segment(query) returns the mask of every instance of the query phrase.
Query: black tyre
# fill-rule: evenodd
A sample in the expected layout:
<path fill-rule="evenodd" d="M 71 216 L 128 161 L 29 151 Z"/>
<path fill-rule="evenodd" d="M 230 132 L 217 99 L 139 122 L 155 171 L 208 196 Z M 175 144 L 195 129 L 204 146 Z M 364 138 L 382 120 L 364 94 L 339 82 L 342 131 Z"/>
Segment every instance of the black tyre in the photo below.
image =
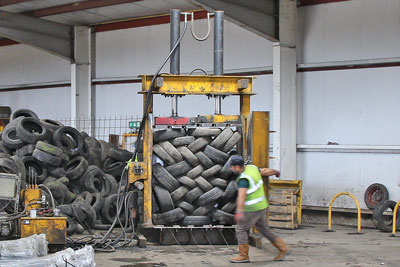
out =
<path fill-rule="evenodd" d="M 386 187 L 383 185 L 379 183 L 374 183 L 369 186 L 366 190 L 364 195 L 364 199 L 365 203 L 369 209 L 373 209 L 378 206 L 381 202 L 388 200 L 389 200 L 389 193 Z"/>
<path fill-rule="evenodd" d="M 65 126 L 63 126 L 56 130 L 53 135 L 53 141 L 56 146 L 62 149 L 63 149 L 64 152 L 70 156 L 74 156 L 79 155 L 82 149 L 83 145 L 83 139 L 80 133 L 75 129 L 71 127 Z M 66 148 L 62 143 L 62 139 L 61 139 L 63 135 L 69 135 L 73 140 L 75 144 L 76 145 L 72 148 Z"/>
<path fill-rule="evenodd" d="M 88 192 L 95 193 L 107 191 L 104 176 L 105 175 L 101 169 L 95 166 L 90 166 L 93 168 L 88 169 L 84 175 L 83 176 L 83 182 L 85 190 L 90 191 Z"/>
<path fill-rule="evenodd" d="M 234 223 L 234 215 L 228 213 L 218 209 L 217 209 L 212 212 L 212 216 L 215 220 L 219 222 L 219 224 L 226 225 L 233 225 Z"/>
<path fill-rule="evenodd" d="M 63 124 L 57 121 L 49 119 L 41 119 L 40 121 L 44 127 L 48 130 L 51 130 L 53 132 L 57 130 L 59 128 L 64 126 Z"/>
<path fill-rule="evenodd" d="M 69 192 L 68 188 L 63 184 L 57 181 L 47 182 L 47 186 L 50 190 L 55 200 L 60 204 L 69 204 L 66 200 L 67 196 L 67 192 Z"/>
<path fill-rule="evenodd" d="M 206 216 L 186 216 L 182 221 L 182 223 L 181 224 L 185 226 L 191 225 L 196 226 L 209 225 L 211 224 L 211 220 L 210 217 Z"/>
<path fill-rule="evenodd" d="M 226 163 L 225 163 L 220 171 L 220 177 L 223 179 L 228 179 L 233 173 L 231 169 L 230 162 L 230 158 L 229 158 Z"/>
<path fill-rule="evenodd" d="M 169 140 L 174 139 L 178 137 L 182 137 L 186 135 L 185 130 L 183 129 L 168 129 L 166 130 L 162 130 L 154 132 L 153 137 L 155 143 L 156 143 Z"/>
<path fill-rule="evenodd" d="M 217 187 L 215 187 L 201 195 L 198 200 L 198 205 L 206 205 L 210 203 L 215 202 L 223 195 L 223 191 L 219 188 Z"/>
<path fill-rule="evenodd" d="M 0 140 L 0 148 L 0 152 L 3 153 L 11 155 L 11 150 L 5 146 L 4 147 L 3 141 Z M 1 133 L 0 135 L 0 139 L 1 139 Z M 33 154 L 33 151 L 32 152 Z"/>
<path fill-rule="evenodd" d="M 177 149 L 184 159 L 188 162 L 194 167 L 198 166 L 200 163 L 198 159 L 187 147 L 183 146 Z"/>
<path fill-rule="evenodd" d="M 183 161 L 183 158 L 180 152 L 168 141 L 164 141 L 159 143 L 164 150 L 173 158 L 175 162 L 179 162 Z"/>
<path fill-rule="evenodd" d="M 168 165 L 172 165 L 176 163 L 174 159 L 160 146 L 162 145 L 157 144 L 153 146 L 153 152 L 164 161 L 164 163 Z"/>
<path fill-rule="evenodd" d="M 236 202 L 229 202 L 225 204 L 221 209 L 223 211 L 227 213 L 233 213 L 235 210 L 236 206 Z"/>
<path fill-rule="evenodd" d="M 217 163 L 220 164 L 225 164 L 229 158 L 229 155 L 209 145 L 205 147 L 204 154 L 208 156 L 212 161 Z"/>
<path fill-rule="evenodd" d="M 209 157 L 202 152 L 199 152 L 195 154 L 202 166 L 203 164 L 204 168 L 208 169 L 214 166 L 215 164 Z"/>
<path fill-rule="evenodd" d="M 237 185 L 236 181 L 233 180 L 229 182 L 221 198 L 221 200 L 225 203 L 226 203 L 232 200 L 235 196 L 237 192 Z"/>
<path fill-rule="evenodd" d="M 87 192 L 83 192 L 81 195 L 84 199 L 85 203 L 86 203 L 92 206 L 96 212 L 100 212 L 104 202 L 104 199 L 101 193 L 92 193 L 85 191 Z"/>
<path fill-rule="evenodd" d="M 52 166 L 47 166 L 47 168 L 48 174 L 57 178 L 64 177 L 66 176 L 66 172 L 65 171 L 63 168 L 59 168 Z"/>
<path fill-rule="evenodd" d="M 195 209 L 195 207 L 189 203 L 184 201 L 181 201 L 178 205 L 178 207 L 182 208 L 183 210 L 189 212 L 187 213 L 192 213 Z"/>
<path fill-rule="evenodd" d="M 88 204 L 84 203 L 80 203 L 79 205 L 77 204 L 72 204 L 73 209 L 78 209 L 82 212 L 84 216 L 83 219 L 87 224 L 92 229 L 97 218 L 96 212 L 93 207 Z"/>
<path fill-rule="evenodd" d="M 40 161 L 31 156 L 28 156 L 23 158 L 23 162 L 25 167 L 26 175 L 28 178 L 30 169 L 35 175 L 38 183 L 42 183 L 47 177 L 48 171 L 47 173 L 47 169 L 43 166 L 45 165 Z"/>
<path fill-rule="evenodd" d="M 104 203 L 102 208 L 101 211 L 102 218 L 104 223 L 112 224 L 117 214 L 117 202 L 118 194 L 114 194 L 110 195 L 104 199 Z M 121 209 L 120 217 L 121 219 L 124 217 L 123 214 L 124 211 Z"/>
<path fill-rule="evenodd" d="M 109 158 L 104 162 L 103 167 L 103 169 L 106 174 L 109 174 L 115 177 L 122 174 L 123 171 L 126 165 L 126 163 L 124 162 L 115 162 L 113 159 Z"/>
<path fill-rule="evenodd" d="M 18 124 L 16 128 L 17 136 L 23 140 L 24 142 L 33 144 L 39 141 L 44 140 L 48 137 L 47 134 L 47 129 L 42 125 L 38 119 L 30 118 L 23 118 Z"/>
<path fill-rule="evenodd" d="M 82 137 L 84 141 L 86 137 L 89 137 L 88 133 L 84 131 L 83 131 L 81 132 L 80 133 Z"/>
<path fill-rule="evenodd" d="M 109 157 L 115 159 L 113 160 L 125 162 L 132 158 L 133 154 L 132 152 L 122 149 L 109 148 L 108 155 Z M 100 150 L 101 152 L 101 148 L 100 146 Z"/>
<path fill-rule="evenodd" d="M 82 156 L 87 159 L 90 157 L 90 151 L 88 146 L 86 142 L 83 142 L 82 150 L 81 151 L 80 156 Z"/>
<path fill-rule="evenodd" d="M 18 167 L 16 163 L 11 159 L 7 158 L 0 158 L 0 173 L 6 173 L 17 174 L 18 172 Z"/>
<path fill-rule="evenodd" d="M 197 216 L 203 216 L 205 215 L 213 209 L 215 205 L 215 203 L 209 203 L 211 204 L 206 204 L 208 205 L 198 207 L 193 213 L 192 215 Z"/>
<path fill-rule="evenodd" d="M 189 191 L 188 187 L 182 186 L 180 187 L 171 193 L 171 197 L 174 202 L 174 203 L 183 198 Z"/>
<path fill-rule="evenodd" d="M 197 139 L 188 145 L 188 149 L 194 153 L 196 153 L 200 151 L 206 146 L 209 144 L 211 140 L 208 138 L 202 137 Z"/>
<path fill-rule="evenodd" d="M 114 176 L 107 174 L 104 175 L 105 183 L 105 187 L 106 189 L 102 192 L 103 196 L 103 197 L 107 197 L 109 195 L 114 194 L 118 192 L 118 183 L 114 177 Z"/>
<path fill-rule="evenodd" d="M 26 180 L 26 173 L 25 166 L 23 161 L 23 157 L 19 157 L 15 155 L 13 156 L 11 156 L 10 159 L 12 159 L 15 163 L 17 167 L 17 173 L 23 181 Z"/>
<path fill-rule="evenodd" d="M 185 197 L 185 201 L 189 203 L 192 203 L 198 199 L 203 193 L 203 191 L 198 187 L 197 187 L 193 189 L 188 192 Z"/>
<path fill-rule="evenodd" d="M 37 149 L 35 149 L 32 155 L 34 158 L 40 161 L 46 165 L 56 166 L 54 167 L 61 166 L 62 160 L 60 157 L 54 156 L 52 155 Z"/>
<path fill-rule="evenodd" d="M 70 180 L 74 180 L 78 178 L 85 173 L 88 167 L 88 163 L 84 157 L 78 156 L 68 163 L 64 168 L 66 175 Z"/>
<path fill-rule="evenodd" d="M 53 182 L 57 180 L 57 178 L 52 176 L 48 176 L 43 182 L 43 184 L 47 185 L 48 183 Z"/>
<path fill-rule="evenodd" d="M 170 166 L 169 166 L 165 168 L 171 175 L 175 177 L 179 177 L 188 173 L 192 168 L 192 167 L 189 163 L 185 161 L 182 161 Z"/>
<path fill-rule="evenodd" d="M 19 156 L 20 157 L 32 155 L 35 148 L 35 144 L 27 144 L 22 147 L 17 149 L 15 153 L 15 155 Z"/>
<path fill-rule="evenodd" d="M 103 140 L 98 140 L 99 143 L 101 147 L 101 152 L 100 161 L 104 163 L 105 160 L 107 159 L 109 151 L 109 147 L 108 143 Z"/>
<path fill-rule="evenodd" d="M 183 176 L 177 179 L 180 184 L 181 182 L 181 184 L 193 189 L 194 188 L 198 185 L 196 183 L 192 178 L 185 176 Z"/>
<path fill-rule="evenodd" d="M 195 141 L 195 137 L 191 136 L 184 136 L 182 137 L 178 137 L 172 140 L 172 145 L 176 147 L 184 146 L 188 145 L 194 141 Z"/>
<path fill-rule="evenodd" d="M 76 229 L 76 225 L 74 220 L 69 216 L 65 216 L 67 217 L 67 235 L 70 236 L 74 234 Z"/>
<path fill-rule="evenodd" d="M 22 139 L 17 136 L 17 134 L 16 127 L 11 126 L 7 125 L 10 127 L 6 127 L 2 132 L 2 141 L 4 146 L 10 149 L 16 149 L 22 147 L 26 144 Z"/>
<path fill-rule="evenodd" d="M 177 208 L 161 214 L 154 214 L 153 217 L 153 223 L 157 225 L 162 225 L 172 223 L 180 220 L 184 218 L 186 216 L 185 215 L 184 211 L 180 208 Z"/>
<path fill-rule="evenodd" d="M 36 144 L 36 148 L 42 151 L 57 157 L 61 157 L 63 154 L 63 150 L 58 147 L 52 145 L 41 141 L 38 141 Z"/>
<path fill-rule="evenodd" d="M 159 164 L 155 164 L 154 166 L 153 164 L 153 175 L 160 184 L 166 189 L 170 192 L 172 192 L 180 187 L 180 185 L 178 181 L 163 167 Z"/>
<path fill-rule="evenodd" d="M 210 145 L 218 149 L 222 149 L 230 138 L 232 137 L 233 133 L 234 132 L 230 129 L 232 128 L 225 128 L 211 143 Z"/>
<path fill-rule="evenodd" d="M 195 178 L 201 175 L 201 174 L 204 170 L 204 167 L 202 165 L 198 165 L 198 166 L 190 170 L 187 174 L 187 176 L 191 178 Z"/>
<path fill-rule="evenodd" d="M 222 166 L 220 165 L 214 165 L 214 166 L 204 171 L 202 174 L 203 177 L 208 179 L 209 178 L 213 177 L 214 176 L 218 173 L 219 173 L 222 168 Z"/>
<path fill-rule="evenodd" d="M 375 207 L 373 214 L 373 218 L 374 222 L 378 229 L 382 231 L 383 232 L 392 232 L 393 218 L 391 214 L 387 220 L 384 216 L 384 212 L 388 209 L 390 209 L 393 211 L 396 205 L 396 202 L 391 200 L 385 200 Z M 397 213 L 396 225 L 396 229 L 400 228 L 400 210 L 398 210 Z"/>
<path fill-rule="evenodd" d="M 192 136 L 199 137 L 212 136 L 216 136 L 220 134 L 221 133 L 221 129 L 217 128 L 209 128 L 197 127 L 191 134 Z"/>
<path fill-rule="evenodd" d="M 212 185 L 220 188 L 224 190 L 227 186 L 228 182 L 226 180 L 219 178 L 214 178 L 208 181 L 212 184 Z"/>
<path fill-rule="evenodd" d="M 212 189 L 213 187 L 207 180 L 200 176 L 196 178 L 195 181 L 199 188 L 200 188 L 204 191 L 206 192 Z"/>
<path fill-rule="evenodd" d="M 226 143 L 222 149 L 223 152 L 227 153 L 232 150 L 241 139 L 241 134 L 237 132 L 236 131 Z"/>
<path fill-rule="evenodd" d="M 166 212 L 175 208 L 173 201 L 169 192 L 161 187 L 157 186 L 154 186 L 153 188 L 155 196 L 158 202 L 160 208 L 162 212 Z"/>
<path fill-rule="evenodd" d="M 36 113 L 31 110 L 27 109 L 18 109 L 11 114 L 11 118 L 9 119 L 13 120 L 17 119 L 19 117 L 28 117 L 36 119 L 38 119 L 38 117 Z"/>

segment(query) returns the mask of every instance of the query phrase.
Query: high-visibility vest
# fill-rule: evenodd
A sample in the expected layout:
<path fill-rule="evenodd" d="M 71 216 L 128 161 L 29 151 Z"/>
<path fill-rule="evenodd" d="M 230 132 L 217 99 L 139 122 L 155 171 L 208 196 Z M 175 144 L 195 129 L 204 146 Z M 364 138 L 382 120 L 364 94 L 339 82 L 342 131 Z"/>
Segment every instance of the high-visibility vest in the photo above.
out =
<path fill-rule="evenodd" d="M 262 177 L 257 166 L 251 165 L 246 165 L 245 169 L 240 176 L 236 179 L 238 183 L 240 179 L 247 179 L 249 183 L 249 186 L 247 190 L 247 194 L 244 205 L 244 211 L 257 211 L 265 209 L 268 207 L 268 202 L 265 195 Z"/>

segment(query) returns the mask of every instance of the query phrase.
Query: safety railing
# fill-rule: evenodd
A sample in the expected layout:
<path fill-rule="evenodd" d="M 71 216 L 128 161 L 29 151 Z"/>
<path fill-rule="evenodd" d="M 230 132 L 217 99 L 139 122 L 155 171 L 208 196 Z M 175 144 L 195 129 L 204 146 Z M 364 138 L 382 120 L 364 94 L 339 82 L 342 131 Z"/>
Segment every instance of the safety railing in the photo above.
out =
<path fill-rule="evenodd" d="M 358 233 L 361 233 L 361 210 L 359 202 L 351 193 L 346 192 L 342 192 L 335 195 L 330 202 L 329 206 L 328 215 L 328 231 L 332 231 L 332 207 L 333 203 L 339 196 L 343 195 L 347 195 L 351 197 L 355 202 L 357 206 L 358 213 L 358 217 L 357 226 Z"/>
<path fill-rule="evenodd" d="M 397 220 L 397 212 L 400 204 L 400 200 L 399 200 L 396 205 L 393 211 L 392 230 L 392 236 L 395 236 L 397 223 L 396 224 Z"/>

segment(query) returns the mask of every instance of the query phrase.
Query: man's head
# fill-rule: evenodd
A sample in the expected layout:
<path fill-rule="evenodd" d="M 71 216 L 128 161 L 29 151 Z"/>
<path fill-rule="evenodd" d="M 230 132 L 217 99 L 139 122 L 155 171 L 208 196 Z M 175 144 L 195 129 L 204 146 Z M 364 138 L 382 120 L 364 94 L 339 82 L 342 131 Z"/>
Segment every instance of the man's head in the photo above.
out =
<path fill-rule="evenodd" d="M 231 169 L 234 173 L 238 175 L 242 173 L 243 172 L 245 167 L 244 166 L 244 162 L 243 158 L 239 155 L 235 155 L 231 157 L 230 162 Z"/>

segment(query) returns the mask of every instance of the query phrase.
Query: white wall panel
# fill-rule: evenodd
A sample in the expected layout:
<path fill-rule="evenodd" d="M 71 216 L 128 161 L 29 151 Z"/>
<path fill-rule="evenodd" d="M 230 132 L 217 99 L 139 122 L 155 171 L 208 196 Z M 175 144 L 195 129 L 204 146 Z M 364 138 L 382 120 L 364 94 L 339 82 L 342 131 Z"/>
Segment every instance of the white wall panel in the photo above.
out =
<path fill-rule="evenodd" d="M 0 47 L 0 86 L 18 84 L 25 84 L 43 82 L 61 81 L 70 80 L 70 63 L 66 60 L 51 54 L 26 45 L 12 45 L 8 46 Z"/>
<path fill-rule="evenodd" d="M 70 111 L 70 87 L 61 87 L 57 88 L 52 88 L 29 90 L 18 91 L 2 92 L 0 90 L 0 106 L 3 105 L 10 106 L 13 111 L 17 109 L 24 108 L 30 109 L 36 112 L 40 118 L 44 118 L 57 119 L 69 117 Z"/>

